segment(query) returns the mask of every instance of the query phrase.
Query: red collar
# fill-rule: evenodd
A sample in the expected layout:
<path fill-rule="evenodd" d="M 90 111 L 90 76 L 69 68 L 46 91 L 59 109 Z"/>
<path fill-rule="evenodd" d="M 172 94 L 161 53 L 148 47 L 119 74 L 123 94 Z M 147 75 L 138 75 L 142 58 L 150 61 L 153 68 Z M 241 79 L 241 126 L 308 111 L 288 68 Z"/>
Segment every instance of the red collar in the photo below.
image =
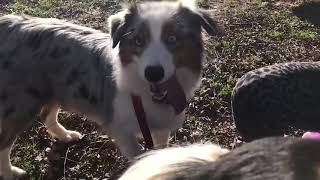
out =
<path fill-rule="evenodd" d="M 154 146 L 152 137 L 150 131 L 149 127 L 146 120 L 146 115 L 143 106 L 142 101 L 140 96 L 138 96 L 131 94 L 131 97 L 135 112 L 143 137 L 145 141 L 145 145 L 147 149 L 153 149 Z"/>

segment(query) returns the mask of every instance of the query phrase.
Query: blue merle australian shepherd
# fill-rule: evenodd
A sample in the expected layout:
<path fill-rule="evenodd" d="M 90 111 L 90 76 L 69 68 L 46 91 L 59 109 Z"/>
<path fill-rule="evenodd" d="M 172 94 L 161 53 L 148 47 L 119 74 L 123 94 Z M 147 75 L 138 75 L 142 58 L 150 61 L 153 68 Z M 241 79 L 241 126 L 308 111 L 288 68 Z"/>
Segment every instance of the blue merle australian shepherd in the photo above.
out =
<path fill-rule="evenodd" d="M 148 125 L 156 148 L 166 146 L 171 131 L 181 127 L 185 117 L 183 109 L 185 105 L 184 99 L 188 99 L 193 95 L 193 91 L 198 87 L 201 76 L 202 59 L 203 55 L 202 28 L 210 35 L 220 35 L 222 30 L 217 23 L 205 12 L 197 7 L 195 1 L 149 2 L 130 5 L 120 12 L 109 17 L 109 34 L 60 20 L 39 18 L 11 15 L 0 17 L 0 177 L 6 180 L 24 175 L 25 171 L 11 165 L 10 158 L 10 152 L 15 140 L 20 133 L 32 124 L 33 119 L 39 113 L 50 134 L 59 140 L 67 142 L 80 139 L 82 135 L 78 132 L 65 129 L 57 120 L 57 115 L 60 107 L 76 112 L 82 113 L 99 124 L 111 137 L 115 139 L 122 153 L 129 159 L 139 154 L 140 150 L 136 137 L 141 133 L 135 113 L 132 101 L 132 95 L 139 97 L 143 105 Z"/>

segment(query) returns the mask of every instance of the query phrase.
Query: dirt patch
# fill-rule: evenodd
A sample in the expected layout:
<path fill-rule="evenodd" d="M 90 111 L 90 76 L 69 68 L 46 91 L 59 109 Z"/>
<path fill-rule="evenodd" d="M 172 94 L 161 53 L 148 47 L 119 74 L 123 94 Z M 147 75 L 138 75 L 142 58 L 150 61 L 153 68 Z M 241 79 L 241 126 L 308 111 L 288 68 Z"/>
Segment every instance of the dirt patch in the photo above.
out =
<path fill-rule="evenodd" d="M 306 20 L 311 23 L 315 25 L 316 26 L 320 27 L 320 2 L 306 2 L 308 3 L 302 4 L 294 8 L 293 9 L 293 13 L 297 16 L 301 18 L 302 20 Z"/>

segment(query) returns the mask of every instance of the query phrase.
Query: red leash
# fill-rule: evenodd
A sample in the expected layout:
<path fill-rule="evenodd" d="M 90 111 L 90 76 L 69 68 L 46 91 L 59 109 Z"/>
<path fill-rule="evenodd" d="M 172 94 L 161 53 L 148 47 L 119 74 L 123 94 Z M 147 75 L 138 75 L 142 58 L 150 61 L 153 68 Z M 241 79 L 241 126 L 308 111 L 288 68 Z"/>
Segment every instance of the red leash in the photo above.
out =
<path fill-rule="evenodd" d="M 148 149 L 153 149 L 154 146 L 152 137 L 150 131 L 149 127 L 146 120 L 146 115 L 143 106 L 142 101 L 140 96 L 138 96 L 131 94 L 131 97 L 135 112 L 143 137 L 145 141 L 146 147 Z"/>

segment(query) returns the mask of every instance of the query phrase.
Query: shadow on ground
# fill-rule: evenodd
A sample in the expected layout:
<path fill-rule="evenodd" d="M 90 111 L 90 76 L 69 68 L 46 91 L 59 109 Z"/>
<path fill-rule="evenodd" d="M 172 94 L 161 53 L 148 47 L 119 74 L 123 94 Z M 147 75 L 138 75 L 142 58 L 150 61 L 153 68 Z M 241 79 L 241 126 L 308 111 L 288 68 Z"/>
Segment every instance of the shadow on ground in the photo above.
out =
<path fill-rule="evenodd" d="M 292 9 L 293 13 L 297 16 L 302 20 L 306 20 L 311 23 L 315 25 L 316 26 L 320 27 L 320 2 L 308 2 Z"/>

